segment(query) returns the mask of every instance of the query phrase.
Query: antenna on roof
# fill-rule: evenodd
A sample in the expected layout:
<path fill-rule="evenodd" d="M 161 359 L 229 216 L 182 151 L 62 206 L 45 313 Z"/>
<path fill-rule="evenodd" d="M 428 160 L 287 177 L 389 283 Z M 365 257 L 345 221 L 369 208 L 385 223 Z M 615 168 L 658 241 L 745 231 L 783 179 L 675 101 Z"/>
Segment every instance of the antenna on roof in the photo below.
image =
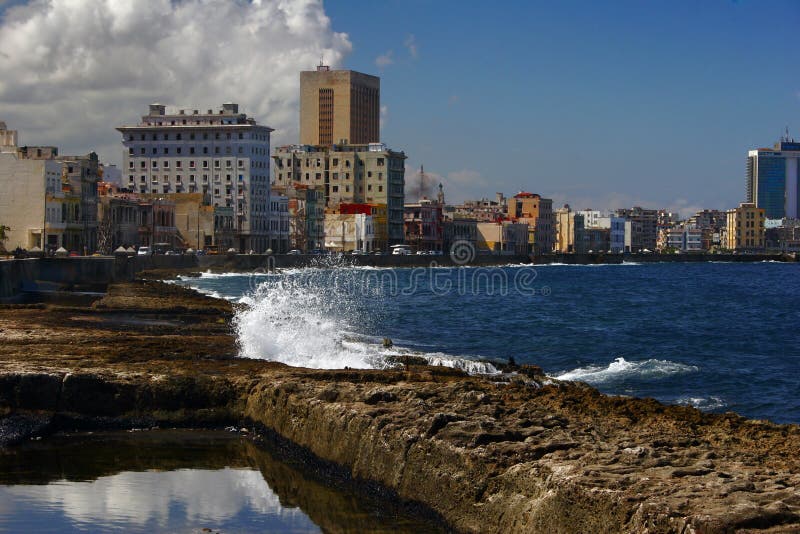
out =
<path fill-rule="evenodd" d="M 322 53 L 320 56 L 320 62 L 318 66 L 317 67 L 317 71 L 329 71 L 331 67 L 324 65 L 324 56 Z"/>

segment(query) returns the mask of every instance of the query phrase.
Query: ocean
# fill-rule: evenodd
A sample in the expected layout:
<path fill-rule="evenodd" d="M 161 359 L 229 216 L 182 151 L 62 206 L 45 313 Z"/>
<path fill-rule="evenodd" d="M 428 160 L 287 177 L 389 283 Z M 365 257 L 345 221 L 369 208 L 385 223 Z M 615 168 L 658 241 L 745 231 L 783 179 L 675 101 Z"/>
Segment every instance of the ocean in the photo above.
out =
<path fill-rule="evenodd" d="M 766 263 L 665 263 L 606 265 L 529 265 L 483 268 L 378 269 L 337 264 L 322 267 L 242 274 L 205 274 L 179 281 L 203 292 L 249 305 L 236 315 L 235 326 L 243 357 L 277 360 L 291 365 L 320 368 L 382 368 L 393 355 L 412 354 L 426 357 L 431 363 L 460 367 L 475 374 L 497 372 L 491 361 L 536 364 L 555 379 L 584 381 L 609 394 L 654 398 L 665 403 L 691 405 L 708 412 L 732 411 L 748 417 L 784 423 L 800 423 L 800 264 Z M 392 347 L 384 347 L 383 339 L 392 339 Z"/>

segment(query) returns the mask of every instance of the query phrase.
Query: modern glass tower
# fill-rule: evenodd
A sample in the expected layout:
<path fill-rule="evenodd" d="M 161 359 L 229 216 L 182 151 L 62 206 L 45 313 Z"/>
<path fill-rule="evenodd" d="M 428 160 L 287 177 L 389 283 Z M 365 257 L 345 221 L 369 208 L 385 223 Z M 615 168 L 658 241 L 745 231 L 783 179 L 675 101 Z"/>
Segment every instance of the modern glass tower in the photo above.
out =
<path fill-rule="evenodd" d="M 774 145 L 774 149 L 762 148 L 752 150 L 748 152 L 746 175 L 746 200 L 765 210 L 766 219 L 798 218 L 800 211 L 800 196 L 798 192 L 800 184 L 800 144 L 787 136 Z"/>

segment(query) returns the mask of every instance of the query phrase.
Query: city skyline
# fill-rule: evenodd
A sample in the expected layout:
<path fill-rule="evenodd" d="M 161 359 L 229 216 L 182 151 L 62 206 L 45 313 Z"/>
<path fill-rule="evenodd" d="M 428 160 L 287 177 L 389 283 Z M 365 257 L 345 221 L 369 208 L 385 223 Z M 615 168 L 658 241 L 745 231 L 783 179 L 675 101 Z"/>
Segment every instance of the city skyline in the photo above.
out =
<path fill-rule="evenodd" d="M 77 154 L 96 149 L 104 161 L 120 164 L 122 159 L 114 126 L 132 121 L 143 106 L 158 101 L 171 107 L 210 106 L 222 101 L 236 101 L 261 123 L 276 128 L 273 146 L 299 140 L 299 71 L 313 68 L 321 59 L 332 66 L 381 76 L 382 141 L 408 155 L 408 182 L 421 163 L 429 176 L 444 183 L 448 202 L 528 189 L 577 208 L 611 209 L 638 204 L 688 213 L 704 208 L 729 208 L 744 200 L 743 182 L 747 150 L 773 145 L 787 125 L 796 138 L 800 127 L 800 76 L 786 67 L 781 55 L 800 19 L 800 8 L 789 2 L 709 2 L 698 7 L 687 2 L 648 6 L 630 2 L 601 7 L 579 2 L 551 5 L 512 2 L 492 11 L 473 4 L 386 2 L 361 11 L 343 4 L 306 1 L 290 4 L 169 2 L 155 0 L 134 10 L 121 3 L 74 2 L 69 7 L 57 1 L 46 7 L 18 2 L 0 3 L 1 66 L 20 75 L 0 82 L 0 118 L 20 132 L 22 144 L 53 144 Z M 220 24 L 245 28 L 212 47 L 207 46 Z M 243 82 L 230 89 L 236 72 Z M 392 25 L 366 23 L 391 19 Z"/>

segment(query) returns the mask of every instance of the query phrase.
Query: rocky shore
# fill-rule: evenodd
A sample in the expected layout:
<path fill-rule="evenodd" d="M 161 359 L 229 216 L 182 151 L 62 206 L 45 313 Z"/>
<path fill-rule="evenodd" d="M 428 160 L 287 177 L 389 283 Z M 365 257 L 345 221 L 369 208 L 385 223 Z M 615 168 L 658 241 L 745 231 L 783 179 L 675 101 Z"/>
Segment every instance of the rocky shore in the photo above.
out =
<path fill-rule="evenodd" d="M 184 427 L 250 426 L 296 447 L 297 454 L 335 467 L 347 476 L 386 490 L 391 497 L 415 502 L 441 516 L 453 530 L 471 532 L 800 532 L 800 427 L 747 420 L 732 414 L 709 415 L 687 407 L 665 406 L 653 400 L 604 396 L 586 385 L 551 381 L 535 368 L 522 368 L 501 380 L 467 376 L 451 369 L 411 365 L 394 371 L 316 370 L 292 368 L 281 364 L 236 358 L 237 348 L 230 327 L 232 304 L 158 281 L 111 285 L 106 296 L 89 307 L 26 305 L 0 307 L 0 448 L 65 429 Z"/>

